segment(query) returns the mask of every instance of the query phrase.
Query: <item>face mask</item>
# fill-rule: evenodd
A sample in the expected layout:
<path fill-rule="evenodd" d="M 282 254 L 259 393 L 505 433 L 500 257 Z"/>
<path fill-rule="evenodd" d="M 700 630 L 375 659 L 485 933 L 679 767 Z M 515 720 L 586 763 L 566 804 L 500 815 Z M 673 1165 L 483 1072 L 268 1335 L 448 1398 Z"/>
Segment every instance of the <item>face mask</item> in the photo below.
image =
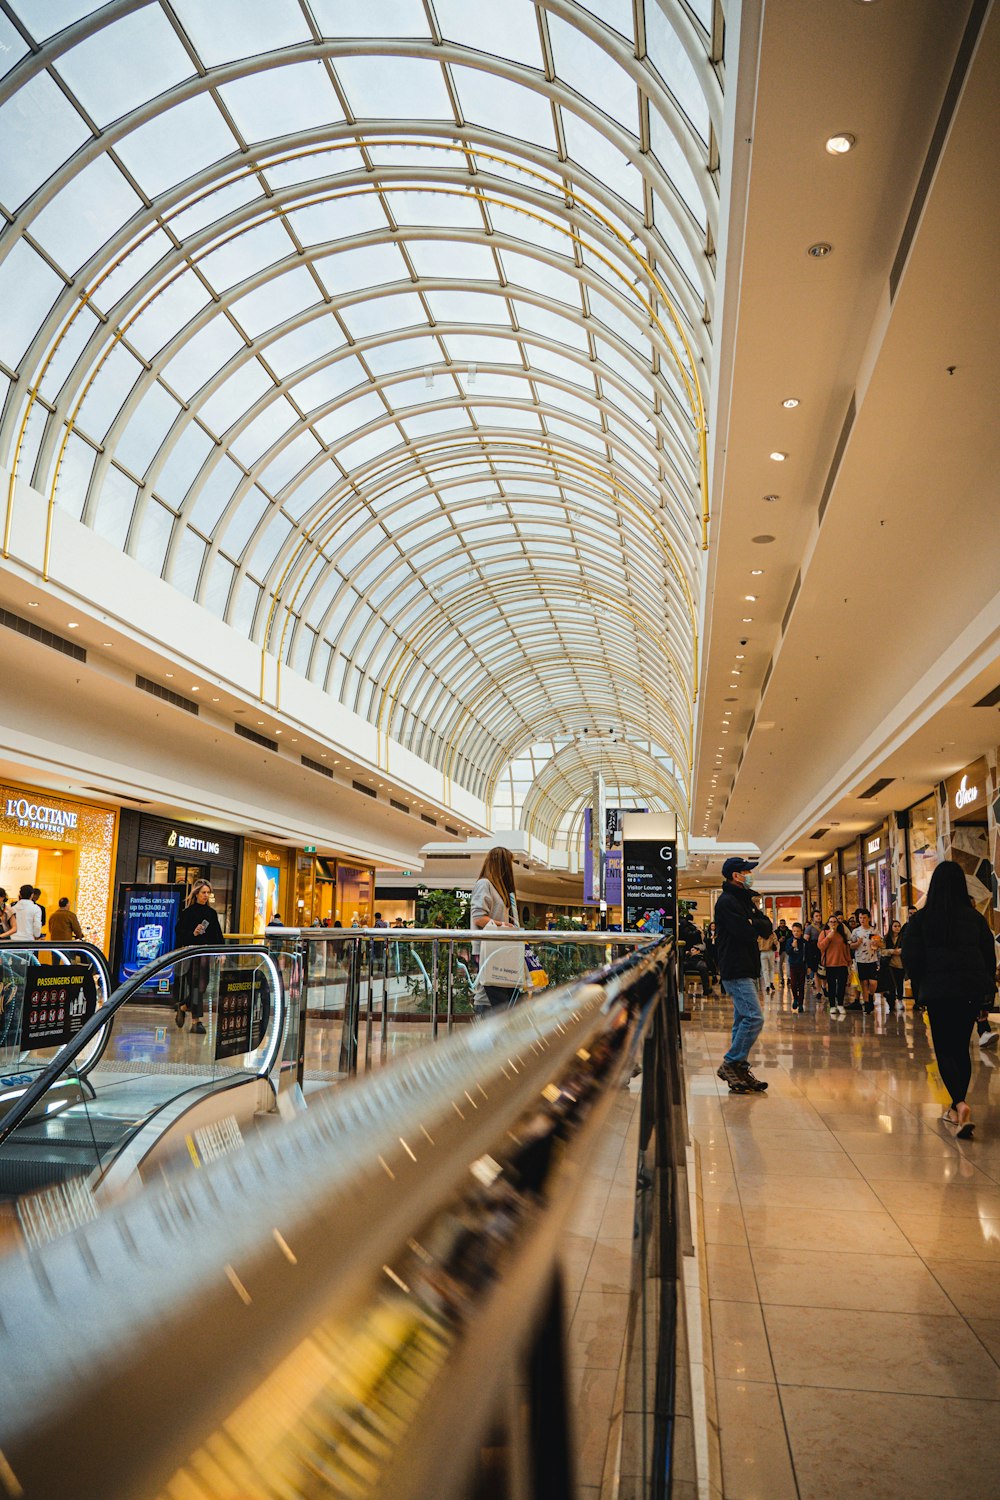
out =
<path fill-rule="evenodd" d="M 753 887 L 754 881 L 752 873 L 747 872 L 745 879 L 745 882 L 744 882 L 747 887 Z"/>

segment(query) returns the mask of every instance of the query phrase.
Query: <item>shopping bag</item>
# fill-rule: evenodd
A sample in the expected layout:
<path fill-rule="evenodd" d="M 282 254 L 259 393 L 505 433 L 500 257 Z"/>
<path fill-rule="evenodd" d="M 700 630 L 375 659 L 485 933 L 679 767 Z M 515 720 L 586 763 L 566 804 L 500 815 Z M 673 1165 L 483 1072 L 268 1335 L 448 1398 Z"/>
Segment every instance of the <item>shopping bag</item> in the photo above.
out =
<path fill-rule="evenodd" d="M 512 941 L 496 942 L 481 941 L 478 981 L 483 987 L 512 988 L 523 988 L 525 984 L 525 943 Z M 494 924 L 490 923 L 482 930 L 487 933 Z"/>
<path fill-rule="evenodd" d="M 849 970 L 848 983 L 849 987 L 859 989 L 860 991 L 860 981 L 856 963 L 852 963 Z"/>

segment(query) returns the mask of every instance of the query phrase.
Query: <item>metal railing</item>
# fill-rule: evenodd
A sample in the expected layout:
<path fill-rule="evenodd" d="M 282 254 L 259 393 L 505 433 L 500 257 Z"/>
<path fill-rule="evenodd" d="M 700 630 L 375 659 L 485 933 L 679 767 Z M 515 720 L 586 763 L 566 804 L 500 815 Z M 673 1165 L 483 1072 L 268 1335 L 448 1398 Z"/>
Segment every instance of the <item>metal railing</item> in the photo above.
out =
<path fill-rule="evenodd" d="M 284 1055 L 285 1067 L 303 1087 L 346 1080 L 418 1045 L 435 1041 L 473 1019 L 472 1001 L 476 979 L 475 950 L 481 942 L 529 945 L 539 965 L 541 975 L 556 985 L 602 969 L 619 956 L 650 945 L 649 935 L 501 929 L 271 928 L 259 939 L 284 970 L 291 1014 Z M 536 983 L 526 984 L 523 999 L 530 1001 L 543 992 Z"/>
<path fill-rule="evenodd" d="M 664 942 L 610 966 L 592 980 L 570 984 L 411 1055 L 355 1088 L 326 1091 L 300 1116 L 200 1171 L 117 1204 L 95 1221 L 23 1257 L 0 1262 L 0 1476 L 9 1493 L 32 1499 L 72 1493 L 77 1500 L 147 1500 L 151 1496 L 350 1496 L 352 1500 L 450 1500 L 487 1493 L 529 1500 L 568 1500 L 575 1490 L 559 1277 L 559 1242 L 594 1145 L 641 1052 L 669 1095 L 678 1081 L 647 1039 L 676 1021 L 676 975 L 672 947 Z M 673 1409 L 661 1371 L 673 1361 L 674 1349 L 655 1351 L 649 1463 L 638 1494 L 661 1500 L 670 1494 Z M 670 1135 L 659 1130 L 662 1088 L 644 1096 L 643 1141 L 663 1140 L 653 1174 L 667 1170 Z M 657 1275 L 672 1276 L 670 1237 L 657 1225 Z M 632 1314 L 645 1339 L 670 1327 Z M 641 1215 L 649 1216 L 648 1170 L 640 1172 Z"/>

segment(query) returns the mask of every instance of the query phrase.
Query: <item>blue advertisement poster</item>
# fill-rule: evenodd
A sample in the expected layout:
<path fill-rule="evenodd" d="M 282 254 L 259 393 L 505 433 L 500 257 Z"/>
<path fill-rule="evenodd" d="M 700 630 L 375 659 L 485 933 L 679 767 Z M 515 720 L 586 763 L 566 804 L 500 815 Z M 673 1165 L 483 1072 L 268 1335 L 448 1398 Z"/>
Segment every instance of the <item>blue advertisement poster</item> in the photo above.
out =
<path fill-rule="evenodd" d="M 185 888 L 181 885 L 126 885 L 121 888 L 118 929 L 118 950 L 115 979 L 118 984 L 123 983 L 160 956 L 173 948 L 177 921 L 185 897 Z M 168 993 L 171 987 L 172 971 L 163 971 L 143 988 L 156 993 Z"/>

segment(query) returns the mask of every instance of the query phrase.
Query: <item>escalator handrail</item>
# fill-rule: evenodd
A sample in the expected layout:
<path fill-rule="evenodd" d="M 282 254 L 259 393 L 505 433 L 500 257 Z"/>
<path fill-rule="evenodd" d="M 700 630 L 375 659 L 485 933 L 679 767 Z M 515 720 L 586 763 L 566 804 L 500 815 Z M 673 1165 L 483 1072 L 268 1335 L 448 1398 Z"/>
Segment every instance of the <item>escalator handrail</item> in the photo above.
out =
<path fill-rule="evenodd" d="M 99 1004 L 94 1014 L 102 1014 L 113 992 L 112 980 L 107 958 L 99 948 L 83 940 L 64 942 L 51 939 L 27 940 L 11 940 L 0 941 L 0 959 L 7 952 L 13 951 L 30 955 L 41 953 L 52 953 L 60 955 L 84 953 L 99 973 L 103 987 L 103 1003 Z M 105 1044 L 103 1040 L 91 1057 L 84 1062 L 79 1071 L 81 1076 L 86 1076 L 100 1059 Z M 56 1058 L 62 1057 L 65 1049 L 61 1049 Z M 10 1073 L 16 1073 L 19 1069 L 11 1068 Z"/>
<path fill-rule="evenodd" d="M 0 1146 L 23 1121 L 39 1101 L 92 1039 L 105 1027 L 109 1033 L 117 1012 L 157 973 L 191 957 L 251 957 L 268 965 L 272 979 L 273 1011 L 270 1047 L 257 1072 L 260 1077 L 267 1077 L 279 1056 L 286 1019 L 285 991 L 279 970 L 270 954 L 258 946 L 214 944 L 178 949 L 162 955 L 119 986 L 85 1023 L 73 1038 L 50 1062 L 0 1120 Z"/>

